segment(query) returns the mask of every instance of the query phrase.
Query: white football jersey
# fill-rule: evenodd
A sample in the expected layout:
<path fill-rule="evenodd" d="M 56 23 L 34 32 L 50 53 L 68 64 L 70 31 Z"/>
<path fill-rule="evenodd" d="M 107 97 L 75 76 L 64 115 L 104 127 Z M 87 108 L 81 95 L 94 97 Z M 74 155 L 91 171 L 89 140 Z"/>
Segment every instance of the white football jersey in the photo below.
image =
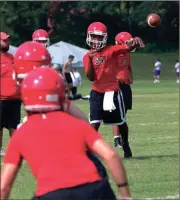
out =
<path fill-rule="evenodd" d="M 155 66 L 156 71 L 157 70 L 161 70 L 162 65 L 160 61 L 156 61 L 154 66 Z"/>
<path fill-rule="evenodd" d="M 177 73 L 179 73 L 180 67 L 180 65 L 178 61 L 175 65 L 175 69 Z"/>
<path fill-rule="evenodd" d="M 70 74 L 73 82 L 73 87 L 79 87 L 77 86 L 82 84 L 82 80 L 81 75 L 79 72 L 73 72 L 73 73 L 72 75 L 72 71 Z M 74 74 L 74 75 L 73 76 L 73 74 Z"/>

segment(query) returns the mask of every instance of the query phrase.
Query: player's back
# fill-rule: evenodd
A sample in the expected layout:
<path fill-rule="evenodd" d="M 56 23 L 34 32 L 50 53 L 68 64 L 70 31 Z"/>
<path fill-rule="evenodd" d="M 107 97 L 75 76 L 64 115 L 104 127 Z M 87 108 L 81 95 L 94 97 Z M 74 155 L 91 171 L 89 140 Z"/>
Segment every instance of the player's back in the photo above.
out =
<path fill-rule="evenodd" d="M 18 141 L 19 151 L 29 164 L 31 169 L 37 180 L 38 184 L 37 194 L 42 194 L 47 192 L 53 190 L 66 187 L 71 187 L 76 185 L 95 181 L 100 179 L 98 173 L 94 164 L 90 161 L 86 155 L 86 147 L 85 134 L 90 125 L 69 115 L 63 112 L 52 112 L 45 114 L 36 114 L 29 117 L 27 121 L 21 126 L 16 134 L 16 141 Z"/>

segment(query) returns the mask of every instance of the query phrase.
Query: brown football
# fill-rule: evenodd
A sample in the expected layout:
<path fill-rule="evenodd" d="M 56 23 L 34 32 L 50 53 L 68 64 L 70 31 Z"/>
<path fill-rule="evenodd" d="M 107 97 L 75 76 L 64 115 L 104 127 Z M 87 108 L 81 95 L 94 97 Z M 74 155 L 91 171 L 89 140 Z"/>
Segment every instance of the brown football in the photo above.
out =
<path fill-rule="evenodd" d="M 154 28 L 159 26 L 161 22 L 161 20 L 160 16 L 154 13 L 150 13 L 152 14 L 148 15 L 147 20 L 147 22 L 149 26 Z"/>

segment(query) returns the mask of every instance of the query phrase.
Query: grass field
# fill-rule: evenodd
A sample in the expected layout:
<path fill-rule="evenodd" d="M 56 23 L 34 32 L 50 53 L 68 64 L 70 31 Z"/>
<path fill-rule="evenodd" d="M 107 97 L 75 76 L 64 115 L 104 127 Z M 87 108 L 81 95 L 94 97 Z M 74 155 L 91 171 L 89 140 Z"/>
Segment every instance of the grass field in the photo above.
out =
<path fill-rule="evenodd" d="M 129 160 L 124 160 L 122 151 L 118 149 L 117 150 L 123 161 L 127 172 L 131 190 L 134 199 L 156 198 L 169 199 L 179 199 L 178 195 L 179 193 L 179 86 L 175 81 L 175 74 L 172 70 L 176 59 L 178 59 L 178 53 L 172 54 L 132 54 L 132 65 L 134 73 L 134 84 L 132 85 L 133 95 L 133 110 L 128 112 L 128 117 L 127 117 L 130 130 L 130 142 L 133 153 L 133 158 Z M 11 199 L 29 199 L 32 197 L 35 186 L 35 182 L 26 164 L 24 164 L 17 178 L 12 191 Z M 157 57 L 161 59 L 163 64 L 160 84 L 152 84 L 152 73 L 154 61 Z M 100 131 L 106 141 L 112 144 L 113 141 L 111 127 L 109 127 L 102 125 Z M 89 80 L 84 79 L 83 86 L 79 91 L 84 95 L 88 95 L 91 87 Z M 76 101 L 75 104 L 88 115 L 89 110 L 88 101 Z M 4 146 L 6 145 L 9 137 L 6 131 L 4 137 Z M 118 197 L 117 189 L 111 179 L 112 186 Z M 47 145 L 47 152 L 48 150 L 48 143 Z"/>

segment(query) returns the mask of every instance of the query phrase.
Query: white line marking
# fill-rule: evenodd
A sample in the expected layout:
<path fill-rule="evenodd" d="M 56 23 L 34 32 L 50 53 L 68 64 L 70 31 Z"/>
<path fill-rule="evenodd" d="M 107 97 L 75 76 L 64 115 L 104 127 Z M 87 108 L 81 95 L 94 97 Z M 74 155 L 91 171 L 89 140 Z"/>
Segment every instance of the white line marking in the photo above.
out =
<path fill-rule="evenodd" d="M 165 140 L 174 139 L 178 140 L 178 134 L 177 137 L 170 136 L 162 137 L 158 137 L 154 138 L 148 137 L 145 138 L 144 141 L 149 140 L 151 141 L 156 140 L 154 141 L 161 140 Z M 133 137 L 133 141 L 137 141 L 140 139 L 134 138 Z"/>
<path fill-rule="evenodd" d="M 173 115 L 177 113 L 175 112 L 167 112 L 167 114 Z"/>
<path fill-rule="evenodd" d="M 161 200 L 170 199 L 179 199 L 179 195 L 174 195 L 176 196 L 169 196 L 163 197 L 149 198 L 145 198 L 145 200 L 152 200 L 163 199 Z"/>
<path fill-rule="evenodd" d="M 132 125 L 132 123 L 127 126 L 132 127 L 136 125 L 144 126 L 157 125 L 163 125 L 163 124 L 167 125 L 171 125 L 172 123 L 172 125 L 179 124 L 179 122 L 173 122 L 169 123 L 163 122 L 165 123 L 161 122 L 163 123 L 133 123 Z M 108 126 L 103 124 L 102 123 L 101 128 L 105 128 Z"/>
<path fill-rule="evenodd" d="M 173 122 L 169 123 L 136 123 L 139 125 L 144 126 L 153 125 L 166 124 L 179 124 L 179 122 Z"/>

